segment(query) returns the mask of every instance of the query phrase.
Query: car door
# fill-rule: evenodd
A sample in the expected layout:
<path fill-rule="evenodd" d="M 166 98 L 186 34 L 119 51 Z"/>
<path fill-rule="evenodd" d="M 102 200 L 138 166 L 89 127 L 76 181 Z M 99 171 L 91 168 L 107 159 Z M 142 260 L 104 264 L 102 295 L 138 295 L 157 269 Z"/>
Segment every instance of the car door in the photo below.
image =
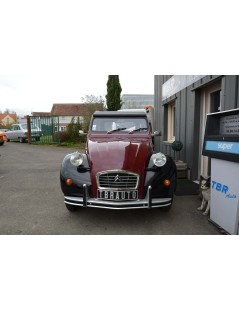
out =
<path fill-rule="evenodd" d="M 16 133 L 17 125 L 15 125 L 12 127 L 11 138 L 12 139 L 16 139 Z"/>
<path fill-rule="evenodd" d="M 19 136 L 21 136 L 20 130 L 20 126 L 18 125 L 14 125 L 12 134 L 12 138 L 10 139 L 18 139 Z"/>
<path fill-rule="evenodd" d="M 15 125 L 13 129 L 13 135 L 12 139 L 17 139 L 18 138 L 19 126 L 17 125 Z"/>
<path fill-rule="evenodd" d="M 7 133 L 8 140 L 9 139 L 15 139 L 13 138 L 14 136 L 14 131 L 15 125 L 12 125 L 10 129 Z"/>

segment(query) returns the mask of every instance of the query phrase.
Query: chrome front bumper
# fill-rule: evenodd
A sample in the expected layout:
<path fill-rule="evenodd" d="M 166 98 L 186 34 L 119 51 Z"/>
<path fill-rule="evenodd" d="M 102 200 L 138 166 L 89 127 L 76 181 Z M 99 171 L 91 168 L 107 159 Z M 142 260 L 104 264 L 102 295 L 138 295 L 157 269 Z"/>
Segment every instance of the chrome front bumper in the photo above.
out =
<path fill-rule="evenodd" d="M 145 198 L 132 201 L 125 201 L 107 200 L 92 198 L 89 197 L 86 185 L 84 183 L 83 188 L 83 197 L 64 196 L 64 201 L 66 204 L 73 205 L 81 207 L 90 207 L 110 209 L 147 209 L 161 207 L 169 207 L 172 203 L 172 198 L 152 198 L 152 190 L 151 186 L 148 187 L 147 194 Z"/>

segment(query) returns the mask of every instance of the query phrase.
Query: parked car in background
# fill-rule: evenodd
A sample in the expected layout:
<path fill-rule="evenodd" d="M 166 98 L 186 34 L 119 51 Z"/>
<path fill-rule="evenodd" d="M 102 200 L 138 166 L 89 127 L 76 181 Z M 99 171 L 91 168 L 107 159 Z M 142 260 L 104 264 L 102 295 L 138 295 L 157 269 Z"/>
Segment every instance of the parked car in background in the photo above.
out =
<path fill-rule="evenodd" d="M 0 129 L 0 145 L 1 147 L 4 143 L 4 141 L 7 141 L 6 133 Z"/>
<path fill-rule="evenodd" d="M 165 210 L 169 210 L 172 204 L 177 180 L 176 167 L 172 158 L 160 152 L 155 153 L 153 149 L 152 137 L 160 134 L 157 132 L 152 133 L 149 125 L 149 121 L 145 112 L 107 111 L 109 112 L 94 112 L 89 129 L 85 153 L 76 152 L 66 155 L 61 166 L 60 176 L 61 188 L 64 195 L 64 201 L 66 206 L 69 211 L 75 211 L 81 207 L 90 207 L 114 209 L 161 208 Z"/>
<path fill-rule="evenodd" d="M 15 140 L 19 140 L 19 142 L 26 142 L 24 141 L 28 140 L 28 134 L 27 123 L 22 123 L 24 124 L 13 124 L 10 129 L 6 132 L 7 140 L 8 141 Z M 42 134 L 41 129 L 36 126 L 32 125 L 31 126 L 31 138 L 33 138 L 37 140 L 35 141 L 39 141 Z"/>

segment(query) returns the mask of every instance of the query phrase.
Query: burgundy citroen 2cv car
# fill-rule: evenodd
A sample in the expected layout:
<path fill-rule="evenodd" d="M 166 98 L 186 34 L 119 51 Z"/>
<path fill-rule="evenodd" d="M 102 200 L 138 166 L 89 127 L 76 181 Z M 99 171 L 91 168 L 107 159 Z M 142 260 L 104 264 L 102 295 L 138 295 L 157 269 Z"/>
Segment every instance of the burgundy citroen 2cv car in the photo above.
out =
<path fill-rule="evenodd" d="M 149 122 L 145 111 L 134 112 L 122 111 L 95 112 L 92 117 L 88 134 L 85 153 L 76 152 L 68 155 L 63 160 L 60 173 L 61 188 L 63 192 L 65 205 L 69 211 L 75 211 L 82 207 L 92 207 L 114 209 L 127 209 L 152 208 L 159 207 L 167 210 L 171 207 L 176 186 L 176 167 L 172 158 L 161 153 L 155 153 L 153 150 L 152 135 Z"/>

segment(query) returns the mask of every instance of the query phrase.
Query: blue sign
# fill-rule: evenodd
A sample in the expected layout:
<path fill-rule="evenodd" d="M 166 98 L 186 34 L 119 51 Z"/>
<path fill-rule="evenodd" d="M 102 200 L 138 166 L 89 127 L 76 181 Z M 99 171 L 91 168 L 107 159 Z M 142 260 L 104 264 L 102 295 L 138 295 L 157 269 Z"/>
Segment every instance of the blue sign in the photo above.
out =
<path fill-rule="evenodd" d="M 211 187 L 212 189 L 225 194 L 225 198 L 232 199 L 238 198 L 237 197 L 237 195 L 229 193 L 229 187 L 228 185 L 224 185 L 221 183 L 214 180 L 212 180 L 211 185 Z"/>
<path fill-rule="evenodd" d="M 216 141 L 206 141 L 205 150 L 212 151 L 222 152 L 227 153 L 235 154 L 239 154 L 239 142 L 234 142 Z"/>

